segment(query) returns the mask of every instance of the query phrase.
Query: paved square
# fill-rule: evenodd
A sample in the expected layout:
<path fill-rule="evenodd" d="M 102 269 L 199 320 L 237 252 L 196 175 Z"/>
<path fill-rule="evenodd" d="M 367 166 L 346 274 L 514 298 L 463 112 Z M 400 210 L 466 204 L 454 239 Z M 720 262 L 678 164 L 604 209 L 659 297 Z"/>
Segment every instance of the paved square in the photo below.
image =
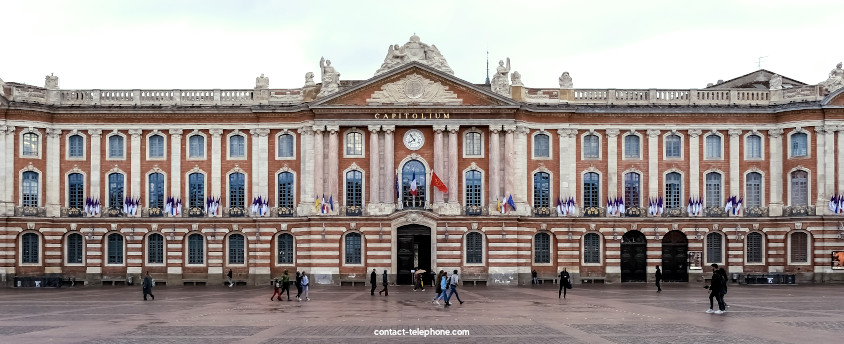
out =
<path fill-rule="evenodd" d="M 140 287 L 102 287 L 51 289 L 0 289 L 0 343 L 270 343 L 322 343 L 329 342 L 362 343 L 420 342 L 455 343 L 459 342 L 504 343 L 530 342 L 569 343 L 840 343 L 844 328 L 844 285 L 771 286 L 731 286 L 725 300 L 731 306 L 725 315 L 705 314 L 708 305 L 707 292 L 698 284 L 667 284 L 662 293 L 656 294 L 650 284 L 577 285 L 564 300 L 558 300 L 556 286 L 496 287 L 467 287 L 459 289 L 460 297 L 467 303 L 446 308 L 431 304 L 432 290 L 414 292 L 410 286 L 390 287 L 390 297 L 370 296 L 368 287 L 312 287 L 310 302 L 270 301 L 271 287 L 160 287 L 155 289 L 156 301 L 142 301 Z M 380 332 L 416 329 L 434 331 L 437 335 L 375 335 Z M 444 330 L 469 332 L 456 336 L 442 336 Z"/>

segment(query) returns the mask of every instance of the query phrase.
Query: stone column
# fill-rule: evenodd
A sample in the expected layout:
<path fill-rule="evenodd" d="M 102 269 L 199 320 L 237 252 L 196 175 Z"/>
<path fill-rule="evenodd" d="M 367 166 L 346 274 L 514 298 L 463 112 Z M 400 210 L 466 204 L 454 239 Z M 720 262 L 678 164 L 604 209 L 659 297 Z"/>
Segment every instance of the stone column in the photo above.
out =
<path fill-rule="evenodd" d="M 15 126 L 5 126 L 0 127 L 0 161 L 4 162 L 2 167 L 0 167 L 0 184 L 4 188 L 0 192 L 0 197 L 2 197 L 2 203 L 0 206 L 0 215 L 7 216 L 13 216 L 16 202 L 14 198 L 14 182 L 19 179 L 15 175 L 14 170 Z"/>
<path fill-rule="evenodd" d="M 443 133 L 446 129 L 446 125 L 433 125 L 434 137 L 434 152 L 433 170 L 434 172 L 439 171 L 442 176 L 441 179 L 445 178 L 444 182 L 448 183 L 450 194 L 452 186 L 450 179 L 450 174 L 443 174 L 447 169 L 444 163 L 444 159 L 443 155 L 445 151 L 443 148 Z M 434 209 L 438 211 L 444 201 L 445 195 L 439 192 L 434 192 L 432 188 Z"/>
<path fill-rule="evenodd" d="M 339 185 L 338 179 L 339 171 L 339 157 L 342 153 L 339 147 L 339 126 L 328 126 L 327 129 L 329 132 L 328 159 L 328 169 L 329 199 L 333 195 L 335 205 L 335 209 L 339 209 L 338 205 L 339 201 L 338 185 Z"/>
<path fill-rule="evenodd" d="M 620 132 L 618 129 L 606 129 L 607 143 L 608 179 L 607 196 L 613 198 L 617 197 L 619 193 L 618 168 L 618 136 Z"/>
<path fill-rule="evenodd" d="M 314 156 L 314 171 L 313 175 L 314 181 L 315 193 L 314 193 L 317 198 L 321 198 L 326 191 L 324 182 L 325 178 L 324 160 L 325 148 L 323 144 L 324 135 L 323 134 L 325 130 L 323 126 L 313 126 L 314 136 L 314 140 L 312 152 Z"/>
<path fill-rule="evenodd" d="M 129 190 L 127 190 L 126 195 L 135 198 L 141 197 L 142 191 L 141 187 L 142 183 L 141 160 L 141 139 L 142 129 L 130 129 L 128 132 L 130 135 L 131 144 L 130 149 L 130 174 L 131 186 Z"/>
<path fill-rule="evenodd" d="M 451 190 L 448 194 L 448 200 L 450 213 L 455 214 L 459 214 L 461 205 L 460 202 L 460 197 L 461 191 L 459 187 L 459 177 L 458 144 L 458 136 L 459 126 L 450 124 L 448 126 L 449 135 L 448 144 L 449 161 L 448 176 L 448 186 Z M 439 191 L 435 191 L 434 188 L 430 188 L 432 193 L 440 193 Z"/>
<path fill-rule="evenodd" d="M 220 129 L 210 129 L 209 132 L 211 135 L 211 162 L 210 191 L 208 196 L 213 197 L 221 197 L 221 207 L 230 204 L 231 200 L 228 199 L 228 194 L 226 197 L 222 197 L 222 192 L 221 181 L 223 177 L 221 174 L 221 162 L 222 158 L 221 145 L 221 136 L 224 130 Z M 249 205 L 248 196 L 245 195 L 245 203 Z M 253 169 L 251 177 L 254 179 L 255 172 Z M 257 160 L 256 156 L 252 156 L 253 161 Z M 255 142 L 253 140 L 253 148 Z"/>
<path fill-rule="evenodd" d="M 824 160 L 826 147 L 826 135 L 823 127 L 815 127 L 817 149 L 815 153 L 816 163 L 816 170 L 815 174 L 816 178 L 816 214 L 821 215 L 830 213 L 828 207 L 828 199 L 824 200 L 825 196 L 825 185 L 826 173 Z"/>
<path fill-rule="evenodd" d="M 314 143 L 314 132 L 311 126 L 308 126 L 297 129 L 300 136 L 299 144 L 300 152 L 300 171 L 297 177 L 299 188 L 299 203 L 297 212 L 301 216 L 305 216 L 313 213 L 315 189 L 314 184 L 315 180 L 314 175 L 314 170 L 315 154 L 313 153 Z"/>
<path fill-rule="evenodd" d="M 838 154 L 838 190 L 838 194 L 844 194 L 844 149 L 839 148 L 837 150 Z M 844 126 L 839 126 L 835 128 L 838 132 L 838 143 L 835 147 L 841 147 L 844 143 Z M 833 149 L 834 152 L 836 149 Z"/>
<path fill-rule="evenodd" d="M 577 177 L 576 160 L 577 162 L 576 151 L 576 145 L 577 129 L 570 128 L 558 129 L 560 160 L 560 196 L 565 199 L 569 197 L 579 198 L 576 194 Z"/>
<path fill-rule="evenodd" d="M 252 172 L 252 194 L 254 198 L 259 196 L 263 198 L 268 196 L 268 139 L 269 129 L 263 128 L 249 130 L 252 136 L 253 157 Z M 249 202 L 247 197 L 247 203 Z"/>
<path fill-rule="evenodd" d="M 385 186 L 387 186 L 382 191 L 382 202 L 386 204 L 383 209 L 387 212 L 391 212 L 396 207 L 395 204 L 397 200 L 395 193 L 395 169 L 396 171 L 394 152 L 394 141 L 393 134 L 395 130 L 395 125 L 385 125 L 381 127 L 384 132 L 384 162 L 382 179 Z"/>
<path fill-rule="evenodd" d="M 490 135 L 489 133 L 488 172 L 489 183 L 488 198 L 489 198 L 488 207 L 491 214 L 497 206 L 496 201 L 502 197 L 500 186 L 500 174 L 499 172 L 501 167 L 500 158 L 500 142 L 499 133 L 501 130 L 501 125 L 491 125 L 489 128 Z"/>
<path fill-rule="evenodd" d="M 91 163 L 90 174 L 90 183 L 89 196 L 93 199 L 101 199 L 101 151 L 102 129 L 89 129 L 88 133 L 90 137 L 90 159 Z"/>
<path fill-rule="evenodd" d="M 170 196 L 181 199 L 183 205 L 187 205 L 187 200 L 182 198 L 181 191 L 181 167 L 182 137 L 183 129 L 169 129 L 171 147 L 170 151 L 171 155 L 171 168 L 170 172 L 171 176 L 170 191 Z"/>
<path fill-rule="evenodd" d="M 658 163 L 660 159 L 659 140 L 660 130 L 654 129 L 647 130 L 648 142 L 648 197 L 659 197 L 659 172 Z"/>
<path fill-rule="evenodd" d="M 506 198 L 501 202 L 504 203 L 509 195 L 513 194 L 515 190 L 514 181 L 514 133 L 516 129 L 516 125 L 504 125 L 505 137 L 505 144 L 503 156 L 504 162 L 504 187 L 502 197 Z"/>
<path fill-rule="evenodd" d="M 46 164 L 46 186 L 44 190 L 46 195 L 46 215 L 49 217 L 56 217 L 60 216 L 61 204 L 60 199 L 62 194 L 60 184 L 60 158 L 61 146 L 60 144 L 61 130 L 49 128 L 45 130 L 47 135 Z"/>
<path fill-rule="evenodd" d="M 835 192 L 835 153 L 836 149 L 835 136 L 836 127 L 832 126 L 825 126 L 824 129 L 826 146 L 824 159 L 825 169 L 825 182 L 824 189 L 825 199 L 828 201 Z"/>
<path fill-rule="evenodd" d="M 689 160 L 690 164 L 689 175 L 689 192 L 688 197 L 700 197 L 700 147 L 699 140 L 703 130 L 697 129 L 688 129 L 689 141 Z"/>
<path fill-rule="evenodd" d="M 769 216 L 782 216 L 783 210 L 783 177 L 782 172 L 783 160 L 782 139 L 783 129 L 772 129 L 768 131 L 769 137 L 770 165 L 769 169 L 770 175 L 770 199 L 768 204 L 769 210 Z"/>
<path fill-rule="evenodd" d="M 379 137 L 380 125 L 369 125 L 368 129 L 370 133 L 369 146 L 370 150 L 369 155 L 370 164 L 368 173 L 370 178 L 369 184 L 368 186 L 370 195 L 368 204 L 370 205 L 377 206 L 381 202 L 380 197 L 380 191 L 382 187 L 380 180 L 380 160 L 379 153 L 380 155 L 378 140 L 379 142 Z M 374 209 L 373 209 L 368 212 L 372 213 Z M 376 207 L 367 207 L 371 209 Z"/>
<path fill-rule="evenodd" d="M 729 164 L 730 168 L 729 175 L 729 180 L 730 184 L 729 189 L 729 195 L 725 195 L 724 199 L 730 196 L 739 196 L 741 193 L 741 178 L 739 162 L 740 160 L 739 150 L 741 130 L 735 129 L 728 130 L 730 147 L 729 152 Z"/>
<path fill-rule="evenodd" d="M 528 179 L 527 162 L 529 154 L 526 149 L 527 145 L 527 136 L 529 132 L 528 128 L 524 126 L 517 126 L 515 133 L 514 145 L 507 150 L 512 154 L 513 161 L 514 183 L 514 190 L 513 195 L 514 201 L 517 207 L 516 213 L 520 215 L 531 215 L 531 208 L 527 201 L 528 197 Z"/>

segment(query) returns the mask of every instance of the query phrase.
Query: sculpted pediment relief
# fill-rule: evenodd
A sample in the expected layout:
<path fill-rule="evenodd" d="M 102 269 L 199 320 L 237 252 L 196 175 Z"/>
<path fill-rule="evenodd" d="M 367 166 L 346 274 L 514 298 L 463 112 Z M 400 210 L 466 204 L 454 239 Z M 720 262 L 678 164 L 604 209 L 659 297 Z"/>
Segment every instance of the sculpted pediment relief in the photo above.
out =
<path fill-rule="evenodd" d="M 462 100 L 457 95 L 446 86 L 439 82 L 428 79 L 418 74 L 414 73 L 406 76 L 398 81 L 382 85 L 380 90 L 373 92 L 370 97 L 366 101 L 367 105 L 378 104 L 406 104 L 421 103 L 443 105 L 462 105 Z"/>

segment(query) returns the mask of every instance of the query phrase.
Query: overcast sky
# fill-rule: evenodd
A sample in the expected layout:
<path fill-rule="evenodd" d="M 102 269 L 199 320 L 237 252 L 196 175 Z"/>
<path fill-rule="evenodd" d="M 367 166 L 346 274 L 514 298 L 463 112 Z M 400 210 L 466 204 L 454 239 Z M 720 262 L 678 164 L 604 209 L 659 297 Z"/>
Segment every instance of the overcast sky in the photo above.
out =
<path fill-rule="evenodd" d="M 559 74 L 569 71 L 577 88 L 700 88 L 719 79 L 730 79 L 756 70 L 759 57 L 765 56 L 760 67 L 809 84 L 825 80 L 836 64 L 844 59 L 844 4 L 841 0 L 571 1 L 292 1 L 201 0 L 197 1 L 32 1 L 4 1 L 0 10 L 3 35 L 0 44 L 0 79 L 43 86 L 45 74 L 59 75 L 62 89 L 241 89 L 254 87 L 255 77 L 264 72 L 270 79 L 270 88 L 301 88 L 306 72 L 314 72 L 319 83 L 319 57 L 330 59 L 343 80 L 371 78 L 382 63 L 390 44 L 405 44 L 415 32 L 424 43 L 436 45 L 459 78 L 481 84 L 486 76 L 486 51 L 493 71 L 499 60 L 510 57 L 513 71 L 519 71 L 527 87 L 557 87 Z"/>

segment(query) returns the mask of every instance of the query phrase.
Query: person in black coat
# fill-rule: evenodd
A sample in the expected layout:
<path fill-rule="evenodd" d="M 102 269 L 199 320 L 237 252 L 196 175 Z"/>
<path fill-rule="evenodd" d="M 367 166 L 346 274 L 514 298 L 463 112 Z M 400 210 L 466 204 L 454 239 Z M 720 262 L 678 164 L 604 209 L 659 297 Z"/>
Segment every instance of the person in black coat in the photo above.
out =
<path fill-rule="evenodd" d="M 569 273 L 567 272 L 565 268 L 561 271 L 560 276 L 559 285 L 560 283 L 560 288 L 558 293 L 558 297 L 559 299 L 562 294 L 562 298 L 565 298 L 567 290 L 572 288 L 572 286 Z"/>
<path fill-rule="evenodd" d="M 295 285 L 297 289 L 297 293 L 296 297 L 297 301 L 301 301 L 300 297 L 302 293 L 302 277 L 301 272 L 297 271 L 295 281 Z"/>
<path fill-rule="evenodd" d="M 724 268 L 720 267 L 717 271 L 721 276 L 723 280 L 722 289 L 720 293 L 721 295 L 722 302 L 724 303 L 725 307 L 727 307 L 726 301 L 724 299 L 725 294 L 726 295 L 727 291 L 728 279 L 727 274 Z"/>
<path fill-rule="evenodd" d="M 723 300 L 723 296 L 722 292 L 724 284 L 724 279 L 718 271 L 718 264 L 712 264 L 713 272 L 710 285 L 703 287 L 710 290 L 709 300 L 710 302 L 710 307 L 705 313 L 710 313 L 723 314 L 725 309 L 725 305 Z M 719 310 L 717 311 L 713 311 L 714 306 L 713 303 L 713 297 L 718 302 Z"/>
<path fill-rule="evenodd" d="M 379 290 L 379 294 L 380 296 L 382 292 L 386 296 L 388 296 L 388 279 L 387 270 L 384 270 L 382 276 L 382 280 L 383 288 L 380 292 Z"/>
<path fill-rule="evenodd" d="M 662 273 L 660 269 L 660 266 L 656 266 L 655 279 L 656 280 L 655 282 L 658 289 L 657 292 L 661 292 L 661 287 L 660 283 L 662 279 Z"/>
<path fill-rule="evenodd" d="M 147 295 L 150 295 L 153 301 L 155 299 L 154 295 L 152 293 L 151 288 L 152 290 L 153 281 L 148 271 L 147 271 L 142 283 L 143 297 L 144 300 L 147 300 Z"/>
<path fill-rule="evenodd" d="M 376 290 L 377 281 L 377 277 L 376 270 L 374 269 L 372 269 L 372 271 L 370 275 L 371 293 L 372 296 L 374 296 L 375 288 Z"/>

